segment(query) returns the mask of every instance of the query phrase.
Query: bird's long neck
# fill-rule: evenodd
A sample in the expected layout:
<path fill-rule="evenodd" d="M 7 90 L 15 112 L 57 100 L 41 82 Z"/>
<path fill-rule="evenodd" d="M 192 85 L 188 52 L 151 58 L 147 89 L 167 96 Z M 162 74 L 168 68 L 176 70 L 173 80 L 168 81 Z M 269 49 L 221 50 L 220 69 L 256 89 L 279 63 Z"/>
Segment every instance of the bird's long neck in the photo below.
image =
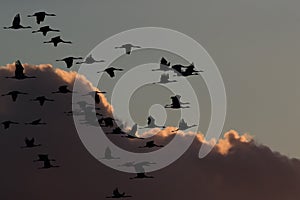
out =
<path fill-rule="evenodd" d="M 24 29 L 28 29 L 33 27 L 30 26 L 25 26 L 27 27 L 22 26 L 21 28 Z"/>

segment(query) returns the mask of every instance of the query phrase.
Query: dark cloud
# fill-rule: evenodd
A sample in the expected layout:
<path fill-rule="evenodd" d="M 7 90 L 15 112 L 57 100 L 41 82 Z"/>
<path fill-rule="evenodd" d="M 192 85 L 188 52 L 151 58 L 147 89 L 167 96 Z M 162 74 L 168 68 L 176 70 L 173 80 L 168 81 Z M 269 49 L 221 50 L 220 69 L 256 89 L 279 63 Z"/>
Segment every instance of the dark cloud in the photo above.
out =
<path fill-rule="evenodd" d="M 71 109 L 71 94 L 52 94 L 51 92 L 57 90 L 58 86 L 67 84 L 71 89 L 77 72 L 66 72 L 62 70 L 53 68 L 51 65 L 25 66 L 27 74 L 37 76 L 37 79 L 24 80 L 20 81 L 1 78 L 7 76 L 11 76 L 13 65 L 9 65 L 0 68 L 0 93 L 6 93 L 10 90 L 28 91 L 29 95 L 20 96 L 15 103 L 8 97 L 0 97 L 0 121 L 11 120 L 22 122 L 27 122 L 40 117 L 48 124 L 44 126 L 32 126 L 16 125 L 6 130 L 0 128 L 0 156 L 1 160 L 0 175 L 0 199 L 28 199 L 35 200 L 71 199 L 75 200 L 88 199 L 103 199 L 111 194 L 112 190 L 118 186 L 120 190 L 134 196 L 130 199 L 142 199 L 146 200 L 157 199 L 161 200 L 170 199 L 179 199 L 242 200 L 252 200 L 256 199 L 267 200 L 300 200 L 300 161 L 296 159 L 291 159 L 271 150 L 263 145 L 259 145 L 247 135 L 240 135 L 233 130 L 226 133 L 223 139 L 218 140 L 216 145 L 208 156 L 202 159 L 197 158 L 200 145 L 211 145 L 215 141 L 205 141 L 203 135 L 199 134 L 189 149 L 181 158 L 171 165 L 161 170 L 149 174 L 156 178 L 143 180 L 129 180 L 135 175 L 116 171 L 105 166 L 92 157 L 81 143 L 74 126 L 72 117 L 65 116 L 64 112 Z M 55 163 L 62 167 L 46 170 L 38 170 L 41 164 L 32 162 L 39 153 L 47 153 L 57 161 Z M 124 138 L 109 136 L 116 143 L 124 146 L 133 151 L 145 141 L 129 142 Z M 172 139 L 174 133 L 170 133 L 169 128 L 158 133 L 154 138 L 158 144 L 165 144 Z M 22 149 L 24 137 L 34 137 L 43 146 L 31 149 Z M 42 108 L 38 103 L 29 101 L 30 99 L 42 95 L 48 96 L 56 101 L 47 103 Z M 111 110 L 103 95 L 101 95 L 102 102 L 100 106 L 105 114 L 109 114 Z M 81 77 L 82 87 L 89 91 L 95 89 L 85 78 Z M 194 133 L 186 132 L 179 132 L 183 139 Z M 158 131 L 157 129 L 148 132 Z"/>

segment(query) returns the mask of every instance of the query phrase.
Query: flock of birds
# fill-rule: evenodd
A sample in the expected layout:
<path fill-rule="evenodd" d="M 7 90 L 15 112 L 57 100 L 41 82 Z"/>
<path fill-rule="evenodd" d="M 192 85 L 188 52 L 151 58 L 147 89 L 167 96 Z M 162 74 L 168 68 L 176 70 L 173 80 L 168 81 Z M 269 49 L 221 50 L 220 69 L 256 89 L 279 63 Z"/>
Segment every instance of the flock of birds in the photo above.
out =
<path fill-rule="evenodd" d="M 124 137 L 130 139 L 146 139 L 137 135 L 138 124 L 134 124 L 129 131 L 124 130 L 123 125 L 118 126 L 110 116 L 104 117 L 102 113 L 97 112 L 98 108 L 90 106 L 87 102 L 82 101 L 77 103 L 81 109 L 64 112 L 68 115 L 84 115 L 83 123 L 91 125 L 99 125 L 111 129 L 111 132 L 106 132 L 106 134 L 120 134 Z M 171 65 L 163 56 L 160 61 L 158 69 L 154 69 L 151 71 L 162 71 L 160 81 L 152 84 L 164 84 L 177 82 L 177 80 L 169 80 L 170 76 L 168 72 L 173 72 L 178 76 L 186 77 L 199 74 L 202 70 L 195 70 L 195 67 L 193 63 L 187 66 L 179 64 Z M 88 55 L 84 60 L 83 57 L 75 57 L 71 56 L 55 60 L 58 62 L 65 62 L 67 68 L 71 68 L 74 64 L 75 60 L 79 60 L 75 64 L 85 64 L 102 63 L 106 60 L 95 60 L 92 55 Z M 145 174 L 143 166 L 148 166 L 156 163 L 144 162 L 137 163 L 129 162 L 121 165 L 125 167 L 134 167 L 138 174 L 130 179 L 154 178 Z M 4 78 L 11 79 L 21 80 L 38 78 L 34 76 L 29 76 L 24 73 L 24 68 L 21 62 L 18 59 L 15 63 L 15 68 L 14 75 Z M 188 102 L 182 102 L 180 95 L 170 96 L 171 103 L 165 106 L 165 108 L 178 109 L 185 108 L 189 108 Z M 52 162 L 56 159 L 49 158 L 48 154 L 38 154 L 38 159 L 34 160 L 34 162 L 43 162 L 43 166 L 38 169 L 46 169 L 60 167 L 57 165 L 53 165 Z M 33 28 L 30 26 L 23 26 L 21 23 L 21 19 L 20 14 L 17 14 L 12 21 L 12 25 L 4 28 L 5 29 L 28 29 Z M 57 15 L 44 12 L 37 12 L 26 17 L 36 17 L 36 23 L 40 24 L 44 21 L 46 17 L 53 17 Z M 29 95 L 28 93 L 20 91 L 14 90 L 1 95 L 2 96 L 11 96 L 12 101 L 15 103 L 20 95 Z M 123 69 L 110 66 L 101 71 L 96 72 L 99 73 L 108 73 L 109 77 L 114 78 L 117 71 L 125 71 Z M 41 33 L 46 37 L 48 32 L 60 32 L 60 30 L 54 29 L 49 26 L 41 26 L 38 30 L 31 31 L 34 33 Z M 114 48 L 117 49 L 125 49 L 125 54 L 130 55 L 134 48 L 141 48 L 143 47 L 131 44 L 124 44 Z M 54 47 L 57 47 L 59 43 L 73 44 L 72 42 L 63 40 L 60 36 L 56 36 L 43 43 L 53 43 Z M 107 92 L 91 91 L 82 96 L 91 96 L 97 105 L 101 102 L 100 93 L 104 94 Z M 20 148 L 35 148 L 41 146 L 42 144 L 35 144 L 35 138 L 27 138 L 24 139 L 25 145 Z M 43 96 L 38 96 L 29 100 L 38 102 L 40 106 L 44 106 L 45 102 L 52 102 L 56 100 Z M 76 93 L 69 89 L 67 85 L 60 85 L 57 91 L 53 91 L 52 94 L 63 94 Z M 164 130 L 165 126 L 160 126 L 155 123 L 155 119 L 150 115 L 147 120 L 147 126 L 142 128 L 160 128 Z M 162 145 L 156 144 L 154 140 L 150 140 L 137 148 L 159 148 L 164 146 Z M 180 120 L 178 128 L 171 132 L 188 129 L 197 125 L 189 125 L 182 119 Z M 114 188 L 112 196 L 106 198 L 121 198 L 130 197 L 132 196 L 119 192 L 118 188 Z M 23 123 L 24 124 L 34 126 L 47 124 L 40 118 L 32 121 Z M 8 120 L 2 122 L 3 128 L 8 129 L 13 125 L 22 124 L 18 122 Z M 103 159 L 118 159 L 117 157 L 113 157 L 110 149 L 107 147 L 104 153 Z M 95 121 L 95 116 L 101 116 L 101 118 Z"/>

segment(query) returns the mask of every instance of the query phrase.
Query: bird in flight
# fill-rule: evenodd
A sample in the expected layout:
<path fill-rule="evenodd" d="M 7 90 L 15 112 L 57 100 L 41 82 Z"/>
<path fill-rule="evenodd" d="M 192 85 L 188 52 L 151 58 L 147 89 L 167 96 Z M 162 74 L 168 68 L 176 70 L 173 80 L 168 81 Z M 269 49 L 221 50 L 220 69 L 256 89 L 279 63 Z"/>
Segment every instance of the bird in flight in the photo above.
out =
<path fill-rule="evenodd" d="M 55 159 L 49 159 L 49 155 L 47 154 L 38 154 L 38 159 L 37 160 L 33 160 L 33 162 L 44 161 L 48 160 L 51 161 L 55 161 Z"/>
<path fill-rule="evenodd" d="M 184 119 L 181 119 L 179 123 L 178 129 L 172 131 L 172 132 L 176 132 L 176 131 L 181 130 L 184 131 L 182 130 L 186 130 L 193 127 L 198 126 L 196 125 L 190 125 L 190 126 L 186 123 Z"/>
<path fill-rule="evenodd" d="M 119 126 L 115 126 L 117 127 L 113 129 L 111 133 L 105 133 L 108 134 L 125 134 L 127 133 L 123 131 L 123 129 L 124 125 L 122 124 Z"/>
<path fill-rule="evenodd" d="M 62 59 L 58 59 L 55 61 L 64 61 L 66 63 L 67 67 L 67 68 L 71 68 L 73 65 L 74 60 L 79 60 L 83 58 L 81 57 L 75 57 L 69 56 L 71 57 L 67 57 Z"/>
<path fill-rule="evenodd" d="M 59 86 L 58 91 L 52 92 L 53 93 L 59 93 L 63 94 L 72 93 L 72 91 L 68 89 L 68 86 L 66 85 L 61 85 L 63 86 Z"/>
<path fill-rule="evenodd" d="M 185 71 L 181 73 L 183 74 L 182 75 L 186 77 L 188 76 L 195 75 L 199 75 L 199 72 L 205 72 L 202 70 L 195 70 L 195 68 L 194 63 L 192 63 L 188 66 L 187 66 Z"/>
<path fill-rule="evenodd" d="M 124 198 L 131 197 L 133 196 L 127 195 L 124 193 L 126 192 L 120 193 L 118 189 L 119 188 L 115 188 L 113 191 L 113 192 L 112 196 L 108 196 L 105 198 Z"/>
<path fill-rule="evenodd" d="M 171 68 L 170 67 L 170 62 L 168 62 L 163 56 L 160 61 L 160 67 L 157 69 L 152 69 L 152 71 L 169 71 L 173 69 Z"/>
<path fill-rule="evenodd" d="M 185 77 L 193 75 L 199 75 L 199 72 L 205 72 L 202 70 L 195 70 L 195 68 L 194 63 L 189 64 L 191 65 L 186 66 L 179 64 L 173 65 L 172 68 L 178 77 L 179 76 L 185 76 Z M 186 70 L 183 70 L 184 69 Z"/>
<path fill-rule="evenodd" d="M 36 31 L 32 31 L 32 33 L 36 33 L 40 32 L 45 36 L 46 36 L 48 32 L 60 32 L 60 30 L 56 30 L 49 27 L 51 26 L 45 26 L 41 27 L 37 30 Z"/>
<path fill-rule="evenodd" d="M 137 129 L 137 124 L 134 124 L 130 131 L 126 133 L 128 135 L 124 136 L 120 136 L 123 137 L 125 137 L 131 139 L 145 139 L 143 138 L 142 138 L 136 135 Z"/>
<path fill-rule="evenodd" d="M 20 147 L 23 148 L 31 148 L 41 146 L 41 144 L 35 144 L 35 139 L 34 138 L 28 139 L 27 136 L 24 140 L 25 144 L 25 146 Z"/>
<path fill-rule="evenodd" d="M 165 128 L 165 126 L 159 126 L 155 124 L 155 119 L 150 115 L 147 119 L 147 126 L 143 128 Z"/>
<path fill-rule="evenodd" d="M 56 47 L 57 47 L 59 43 L 63 43 L 72 44 L 72 42 L 70 41 L 64 41 L 63 38 L 62 40 L 60 36 L 57 36 L 52 38 L 48 41 L 43 42 L 46 43 L 53 43 L 55 48 Z"/>
<path fill-rule="evenodd" d="M 10 128 L 10 125 L 15 124 L 20 124 L 17 122 L 13 122 L 15 121 L 6 120 L 8 121 L 3 121 L 1 124 L 3 125 L 4 129 L 6 129 Z"/>
<path fill-rule="evenodd" d="M 154 164 L 156 163 L 145 161 L 137 163 L 133 162 L 128 162 L 122 165 L 119 166 L 131 167 L 135 167 L 134 168 L 137 174 L 137 176 L 129 178 L 132 179 L 139 179 L 150 178 L 154 178 L 153 176 L 149 176 L 145 174 L 145 171 L 144 166 L 149 166 L 153 164 Z"/>
<path fill-rule="evenodd" d="M 96 105 L 97 104 L 99 104 L 101 100 L 99 95 L 98 94 L 103 94 L 107 93 L 103 91 L 98 91 L 94 90 L 96 91 L 92 91 L 82 96 L 86 96 L 91 95 L 89 96 L 94 97 Z"/>
<path fill-rule="evenodd" d="M 38 169 L 42 169 L 57 168 L 61 166 L 56 165 L 52 165 L 50 160 L 46 160 L 42 162 L 44 163 L 43 167 L 38 168 Z"/>
<path fill-rule="evenodd" d="M 106 72 L 111 78 L 115 77 L 115 71 L 123 71 L 123 69 L 112 67 L 108 67 L 110 68 L 106 68 L 105 70 L 97 72 L 97 73 Z"/>
<path fill-rule="evenodd" d="M 115 159 L 121 159 L 118 157 L 114 157 L 113 158 L 112 153 L 109 147 L 108 146 L 105 150 L 104 157 L 102 159 L 110 160 Z"/>
<path fill-rule="evenodd" d="M 130 55 L 132 50 L 132 48 L 140 48 L 142 47 L 130 44 L 124 44 L 118 47 L 115 47 L 115 49 L 117 49 L 121 48 L 125 49 L 125 53 L 128 55 Z"/>
<path fill-rule="evenodd" d="M 179 109 L 180 108 L 189 108 L 189 106 L 184 107 L 181 105 L 190 104 L 186 102 L 181 102 L 180 100 L 181 96 L 179 95 L 174 95 L 176 96 L 172 96 L 171 99 L 172 103 L 165 106 L 165 108 Z"/>
<path fill-rule="evenodd" d="M 36 23 L 39 24 L 44 21 L 46 16 L 57 16 L 54 14 L 49 14 L 43 11 L 39 12 L 37 12 L 31 15 L 26 16 L 29 17 L 35 17 L 36 19 Z"/>
<path fill-rule="evenodd" d="M 37 78 L 34 76 L 26 76 L 24 73 L 24 68 L 20 61 L 18 59 L 15 63 L 15 75 L 11 77 L 4 77 L 6 78 L 10 78 L 14 79 L 21 80 L 28 78 Z"/>
<path fill-rule="evenodd" d="M 140 148 L 146 148 L 161 147 L 165 147 L 163 145 L 159 145 L 155 144 L 154 140 L 153 140 L 146 142 L 147 143 L 143 146 L 138 147 Z"/>
<path fill-rule="evenodd" d="M 55 166 L 51 164 L 51 161 L 55 161 L 55 159 L 49 159 L 48 154 L 39 154 L 38 157 L 38 159 L 33 161 L 34 162 L 38 162 L 40 161 L 44 163 L 44 166 L 37 169 L 43 169 L 56 168 L 60 166 Z"/>
<path fill-rule="evenodd" d="M 114 118 L 110 117 L 107 117 L 99 119 L 99 123 L 101 126 L 108 127 L 113 127 L 114 125 Z"/>
<path fill-rule="evenodd" d="M 31 99 L 31 101 L 38 101 L 41 107 L 42 106 L 43 106 L 46 101 L 55 101 L 53 99 L 49 99 L 44 96 L 41 96 L 37 97 L 35 99 Z"/>
<path fill-rule="evenodd" d="M 11 91 L 5 94 L 0 95 L 3 96 L 11 96 L 13 102 L 15 102 L 17 99 L 18 95 L 26 95 L 29 93 L 26 93 L 18 91 Z"/>
<path fill-rule="evenodd" d="M 40 118 L 38 119 L 37 119 L 33 121 L 26 123 L 24 124 L 27 125 L 45 125 L 47 124 L 40 121 L 43 119 Z"/>
<path fill-rule="evenodd" d="M 160 78 L 160 81 L 156 83 L 163 84 L 165 84 L 174 82 L 178 82 L 175 80 L 169 80 L 169 74 L 162 74 Z M 155 82 L 154 84 L 156 84 Z"/>
<path fill-rule="evenodd" d="M 12 25 L 9 27 L 4 27 L 4 29 L 28 29 L 33 27 L 30 26 L 24 26 L 19 23 L 21 23 L 21 19 L 20 14 L 17 14 L 14 18 L 12 22 Z"/>
<path fill-rule="evenodd" d="M 76 64 L 84 64 L 82 63 L 87 64 L 91 64 L 96 63 L 105 62 L 105 60 L 95 60 L 92 56 L 92 54 L 91 54 L 83 61 L 76 62 Z"/>

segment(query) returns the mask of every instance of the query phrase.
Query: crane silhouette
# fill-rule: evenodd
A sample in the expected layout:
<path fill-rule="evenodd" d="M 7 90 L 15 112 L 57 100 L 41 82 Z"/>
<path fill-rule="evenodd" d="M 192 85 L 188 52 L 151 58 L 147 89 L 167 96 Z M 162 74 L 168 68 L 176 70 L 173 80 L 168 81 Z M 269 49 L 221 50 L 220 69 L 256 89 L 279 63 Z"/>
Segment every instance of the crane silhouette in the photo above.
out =
<path fill-rule="evenodd" d="M 15 75 L 11 77 L 4 77 L 6 78 L 10 78 L 14 79 L 21 80 L 29 78 L 37 78 L 34 76 L 28 76 L 24 74 L 24 68 L 20 61 L 18 59 L 15 63 Z"/>
<path fill-rule="evenodd" d="M 11 91 L 5 94 L 0 95 L 3 96 L 11 96 L 13 102 L 15 102 L 17 99 L 18 95 L 26 95 L 29 93 L 26 93 L 18 91 Z"/>
<path fill-rule="evenodd" d="M 27 17 L 35 17 L 36 19 L 36 23 L 39 24 L 44 21 L 46 16 L 57 16 L 54 14 L 50 14 L 43 11 L 39 12 L 37 12 L 31 15 L 27 15 Z"/>
<path fill-rule="evenodd" d="M 52 165 L 50 160 L 44 160 L 43 163 L 44 163 L 43 167 L 38 168 L 38 169 L 42 169 L 57 168 L 61 166 L 56 165 Z"/>
<path fill-rule="evenodd" d="M 92 96 L 95 100 L 95 103 L 98 104 L 99 104 L 101 100 L 99 95 L 98 94 L 103 94 L 107 93 L 103 91 L 104 92 L 100 91 L 95 91 L 97 90 L 93 91 L 92 91 L 82 96 L 88 96 L 88 95 Z"/>
<path fill-rule="evenodd" d="M 182 130 L 186 130 L 193 127 L 198 126 L 196 125 L 190 125 L 190 126 L 186 123 L 184 119 L 181 119 L 179 123 L 178 129 L 172 131 L 172 132 L 176 132 L 176 131 L 181 130 L 184 131 Z"/>
<path fill-rule="evenodd" d="M 99 122 L 101 126 L 108 127 L 113 127 L 114 125 L 114 119 L 111 117 L 105 117 L 107 118 L 103 118 L 99 119 Z"/>
<path fill-rule="evenodd" d="M 71 57 L 67 57 L 62 59 L 58 59 L 55 61 L 64 61 L 66 63 L 67 67 L 67 68 L 71 68 L 73 65 L 74 60 L 79 60 L 83 58 L 81 57 L 75 57 L 69 56 Z"/>
<path fill-rule="evenodd" d="M 113 191 L 113 192 L 112 196 L 108 196 L 105 198 L 124 198 L 131 197 L 133 196 L 127 195 L 124 193 L 126 192 L 120 193 L 118 189 L 119 188 L 115 188 Z"/>
<path fill-rule="evenodd" d="M 32 33 L 36 33 L 40 32 L 44 35 L 42 36 L 46 36 L 48 32 L 60 32 L 60 30 L 58 30 L 50 28 L 50 26 L 44 26 L 42 27 L 41 27 L 37 30 L 36 31 L 32 31 Z"/>
<path fill-rule="evenodd" d="M 149 166 L 153 164 L 154 164 L 156 163 L 145 161 L 141 162 L 137 162 L 139 163 L 132 162 L 128 162 L 122 165 L 119 166 L 131 167 L 135 167 L 134 168 L 137 174 L 135 177 L 131 177 L 130 179 L 139 179 L 150 178 L 154 178 L 153 176 L 149 176 L 145 174 L 145 171 L 144 166 Z"/>
<path fill-rule="evenodd" d="M 142 47 L 130 44 L 124 44 L 118 47 L 115 47 L 115 49 L 117 49 L 121 48 L 125 49 L 125 53 L 128 55 L 130 55 L 132 50 L 132 48 L 140 48 Z"/>
<path fill-rule="evenodd" d="M 40 121 L 43 119 L 40 118 L 38 119 L 37 119 L 33 121 L 26 123 L 24 124 L 27 125 L 45 125 L 47 124 Z"/>
<path fill-rule="evenodd" d="M 52 99 L 48 99 L 48 98 L 44 96 L 40 96 L 38 97 L 34 98 L 36 99 L 31 99 L 31 101 L 38 101 L 41 107 L 42 106 L 43 106 L 46 101 L 55 101 Z"/>
<path fill-rule="evenodd" d="M 198 70 L 200 71 L 195 70 L 195 68 L 194 63 L 189 64 L 191 65 L 186 66 L 179 64 L 173 65 L 172 68 L 178 77 L 179 76 L 185 76 L 185 77 L 193 75 L 199 75 L 199 72 L 205 72 L 202 70 Z M 184 69 L 186 70 L 183 70 Z"/>
<path fill-rule="evenodd" d="M 120 136 L 123 137 L 125 137 L 131 139 L 145 139 L 140 137 L 139 138 L 136 134 L 137 130 L 137 124 L 134 124 L 130 131 L 126 133 L 128 135 L 124 136 Z"/>
<path fill-rule="evenodd" d="M 72 93 L 72 91 L 68 89 L 68 86 L 66 85 L 61 85 L 63 86 L 59 86 L 58 91 L 51 92 L 54 93 L 59 93 L 63 94 Z"/>
<path fill-rule="evenodd" d="M 53 43 L 54 47 L 57 47 L 59 43 L 73 44 L 72 43 L 71 41 L 64 41 L 63 38 L 62 40 L 60 36 L 57 36 L 52 38 L 48 41 L 43 42 L 46 43 Z"/>
<path fill-rule="evenodd" d="M 170 62 L 168 62 L 163 56 L 160 61 L 160 67 L 157 69 L 152 69 L 152 71 L 169 71 L 173 69 L 171 68 L 170 67 Z"/>
<path fill-rule="evenodd" d="M 105 69 L 105 70 L 97 72 L 97 73 L 106 72 L 111 78 L 115 77 L 115 72 L 113 71 L 123 71 L 123 69 L 113 67 L 109 67 Z"/>
<path fill-rule="evenodd" d="M 112 131 L 111 133 L 105 133 L 108 134 L 125 134 L 127 133 L 123 131 L 123 129 L 124 125 L 122 123 L 120 126 L 116 126 Z"/>
<path fill-rule="evenodd" d="M 91 54 L 83 61 L 76 62 L 76 64 L 84 64 L 82 63 L 87 64 L 91 64 L 96 63 L 105 62 L 105 60 L 95 60 L 92 56 L 92 54 Z"/>
<path fill-rule="evenodd" d="M 138 147 L 140 148 L 146 148 L 161 147 L 165 147 L 163 145 L 159 145 L 155 144 L 154 140 L 153 140 L 146 142 L 147 143 L 143 146 Z"/>
<path fill-rule="evenodd" d="M 183 73 L 182 71 L 182 76 L 186 76 L 185 77 L 193 75 L 199 75 L 199 72 L 205 72 L 202 70 L 195 70 L 195 68 L 194 63 L 192 63 L 188 66 L 187 66 L 185 71 Z"/>
<path fill-rule="evenodd" d="M 12 22 L 12 25 L 8 27 L 4 27 L 4 29 L 28 29 L 33 27 L 30 26 L 25 26 L 21 25 L 21 19 L 20 14 L 17 14 L 14 18 Z"/>
<path fill-rule="evenodd" d="M 155 119 L 150 115 L 147 119 L 147 126 L 143 127 L 144 128 L 165 128 L 165 126 L 160 126 L 155 124 Z"/>
<path fill-rule="evenodd" d="M 25 146 L 20 147 L 23 148 L 31 148 L 41 146 L 41 144 L 35 144 L 35 139 L 34 138 L 28 139 L 27 136 L 24 140 L 25 144 Z"/>
<path fill-rule="evenodd" d="M 10 128 L 10 125 L 15 124 L 20 124 L 17 122 L 13 122 L 15 121 L 6 120 L 8 121 L 3 121 L 1 124 L 3 125 L 4 129 L 6 129 Z"/>
<path fill-rule="evenodd" d="M 189 106 L 184 107 L 181 105 L 190 104 L 186 102 L 181 102 L 180 100 L 181 96 L 180 95 L 176 95 L 171 97 L 170 97 L 172 102 L 171 104 L 165 105 L 165 108 L 179 109 L 180 108 L 189 108 Z"/>
<path fill-rule="evenodd" d="M 49 155 L 47 154 L 38 154 L 38 159 L 37 160 L 33 160 L 33 162 L 36 162 L 43 161 L 41 162 L 46 161 L 57 161 L 54 159 L 49 159 Z"/>
<path fill-rule="evenodd" d="M 118 157 L 114 157 L 113 158 L 112 153 L 109 147 L 108 147 L 105 149 L 104 156 L 102 159 L 112 160 L 113 159 L 121 159 Z"/>

